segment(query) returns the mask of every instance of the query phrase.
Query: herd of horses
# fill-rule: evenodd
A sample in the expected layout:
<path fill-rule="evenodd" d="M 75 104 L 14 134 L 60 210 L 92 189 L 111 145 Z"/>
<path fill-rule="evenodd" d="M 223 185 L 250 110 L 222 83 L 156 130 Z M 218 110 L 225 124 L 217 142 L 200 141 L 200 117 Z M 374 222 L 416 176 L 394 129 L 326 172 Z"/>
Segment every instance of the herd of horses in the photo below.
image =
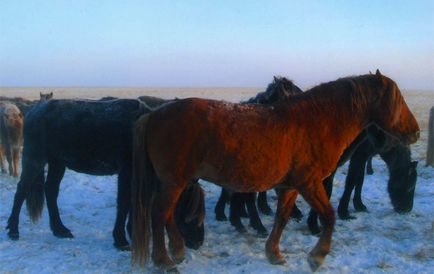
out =
<path fill-rule="evenodd" d="M 337 167 L 350 160 L 344 191 L 338 207 L 338 216 L 343 219 L 352 219 L 347 207 L 355 187 L 353 203 L 356 211 L 367 211 L 361 196 L 366 164 L 373 155 L 379 154 L 386 163 L 389 171 L 388 190 L 393 208 L 398 212 L 411 212 L 417 175 L 416 171 L 417 161 L 412 161 L 409 145 L 417 141 L 420 127 L 406 104 L 396 83 L 378 71 L 374 74 L 348 77 L 322 84 L 304 92 L 285 77 L 276 77 L 266 90 L 248 101 L 236 103 L 195 98 L 166 100 L 143 95 L 137 99 L 121 99 L 106 97 L 99 100 L 52 100 L 53 94 L 42 95 L 38 102 L 19 102 L 4 98 L 0 104 L 1 144 L 6 155 L 11 155 L 8 140 L 12 139 L 7 124 L 19 132 L 15 148 L 23 144 L 21 173 L 7 227 L 9 237 L 16 241 L 19 237 L 19 214 L 25 200 L 31 221 L 38 221 L 46 200 L 52 233 L 59 238 L 71 238 L 74 234 L 62 223 L 57 202 L 60 184 L 66 168 L 93 175 L 118 175 L 117 210 L 113 232 L 114 246 L 121 250 L 132 250 L 132 263 L 142 266 L 146 263 L 152 237 L 152 258 L 154 265 L 165 271 L 177 271 L 176 264 L 184 260 L 186 246 L 197 250 L 204 243 L 205 195 L 197 180 L 202 179 L 222 186 L 222 192 L 215 208 L 216 220 L 225 220 L 225 204 L 230 202 L 229 219 L 238 231 L 246 232 L 240 217 L 246 215 L 259 236 L 268 236 L 265 247 L 265 255 L 272 264 L 284 264 L 285 260 L 279 249 L 280 238 L 289 218 L 301 219 L 303 214 L 294 204 L 299 193 L 311 207 L 307 222 L 312 234 L 319 234 L 319 240 L 307 258 L 313 272 L 319 267 L 330 250 L 335 218 L 334 212 L 329 200 Z M 278 198 L 274 224 L 269 235 L 260 219 L 258 210 L 265 214 L 272 214 L 265 192 L 274 188 Z M 18 176 L 18 163 L 9 160 L 9 166 L 13 166 L 11 175 Z M 167 232 L 170 257 L 165 245 L 165 228 Z M 7 122 L 20 116 L 21 122 Z M 318 225 L 318 215 L 322 226 Z"/>

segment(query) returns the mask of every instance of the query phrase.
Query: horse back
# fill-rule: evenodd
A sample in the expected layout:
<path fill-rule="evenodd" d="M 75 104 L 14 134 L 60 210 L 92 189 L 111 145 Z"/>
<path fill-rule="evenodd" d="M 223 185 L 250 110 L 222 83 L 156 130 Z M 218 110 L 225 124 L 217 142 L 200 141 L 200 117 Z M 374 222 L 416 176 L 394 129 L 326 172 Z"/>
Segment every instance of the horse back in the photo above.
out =
<path fill-rule="evenodd" d="M 36 154 L 48 161 L 60 161 L 70 168 L 79 172 L 100 175 L 116 173 L 124 162 L 130 159 L 132 140 L 132 126 L 141 111 L 139 100 L 119 99 L 121 100 L 99 101 L 53 100 L 39 103 L 27 114 L 24 131 L 25 141 L 24 152 L 28 151 Z"/>
<path fill-rule="evenodd" d="M 201 178 L 229 188 L 235 183 L 239 186 L 238 191 L 251 191 L 260 189 L 266 190 L 285 179 L 291 166 L 297 163 L 297 158 L 305 148 L 298 145 L 290 135 L 294 134 L 294 129 L 298 127 L 296 121 L 293 126 L 288 125 L 288 120 L 282 119 L 283 112 L 273 106 L 235 104 L 218 101 L 193 98 L 178 101 L 152 112 L 148 124 L 147 135 L 149 155 L 159 177 L 166 181 L 174 181 L 179 180 L 178 176 L 189 178 Z M 299 128 L 297 138 L 303 138 L 303 129 Z"/>

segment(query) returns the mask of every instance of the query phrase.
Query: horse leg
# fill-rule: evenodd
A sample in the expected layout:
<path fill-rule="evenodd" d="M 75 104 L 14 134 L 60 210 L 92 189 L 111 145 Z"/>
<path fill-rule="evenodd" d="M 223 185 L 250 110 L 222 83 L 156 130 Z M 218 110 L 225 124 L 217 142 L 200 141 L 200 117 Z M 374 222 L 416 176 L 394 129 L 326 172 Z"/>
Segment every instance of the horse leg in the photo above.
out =
<path fill-rule="evenodd" d="M 14 168 L 14 177 L 16 177 L 16 179 L 19 175 L 19 160 L 20 148 L 14 148 L 13 154 Z"/>
<path fill-rule="evenodd" d="M 293 190 L 286 189 L 278 191 L 278 201 L 276 214 L 274 223 L 273 228 L 266 242 L 266 255 L 268 259 L 271 264 L 283 264 L 286 262 L 280 252 L 279 248 L 279 244 L 282 232 L 287 223 L 296 199 L 297 195 L 297 191 Z"/>
<path fill-rule="evenodd" d="M 345 188 L 339 203 L 338 210 L 338 215 L 340 219 L 346 220 L 356 218 L 349 214 L 348 207 L 351 196 L 352 190 L 353 192 L 354 187 L 362 182 L 363 184 L 366 159 L 361 159 L 358 155 L 354 155 L 350 162 L 348 172 L 345 183 Z"/>
<path fill-rule="evenodd" d="M 293 218 L 296 220 L 294 221 L 300 222 L 303 216 L 303 214 L 299 208 L 298 208 L 296 204 L 295 203 L 293 209 L 291 213 L 291 218 Z"/>
<path fill-rule="evenodd" d="M 368 175 L 372 175 L 374 172 L 372 165 L 372 156 L 370 156 L 367 161 L 366 172 Z"/>
<path fill-rule="evenodd" d="M 243 233 L 247 232 L 246 228 L 242 225 L 241 218 L 242 212 L 245 206 L 246 195 L 247 194 L 243 193 L 234 192 L 231 196 L 230 207 L 230 213 L 229 218 L 231 225 L 235 227 L 238 232 Z"/>
<path fill-rule="evenodd" d="M 6 152 L 5 150 L 6 158 L 8 163 L 9 173 L 10 176 L 13 176 L 14 174 L 13 160 L 12 149 L 10 146 L 6 146 Z"/>
<path fill-rule="evenodd" d="M 188 180 L 183 184 L 177 185 L 176 188 L 172 186 L 159 183 L 161 187 L 156 194 L 154 198 L 154 202 L 152 206 L 152 236 L 153 240 L 152 251 L 152 257 L 154 265 L 165 271 L 176 271 L 176 264 L 168 255 L 165 243 L 165 236 L 164 231 L 165 225 L 167 230 L 169 239 L 169 246 L 175 261 L 182 261 L 185 253 L 184 241 L 180 233 L 177 228 L 173 215 L 178 199 L 190 180 Z"/>
<path fill-rule="evenodd" d="M 355 190 L 353 198 L 353 205 L 356 211 L 367 212 L 369 212 L 368 211 L 367 207 L 363 204 L 361 196 L 362 187 L 365 180 L 361 179 L 360 180 L 356 182 Z"/>
<path fill-rule="evenodd" d="M 225 189 L 223 187 L 219 198 L 217 202 L 214 210 L 217 222 L 218 221 L 223 221 L 227 220 L 227 218 L 224 211 L 225 211 L 225 206 L 227 202 L 228 200 L 229 202 L 229 192 Z"/>
<path fill-rule="evenodd" d="M 318 215 L 316 211 L 311 208 L 307 222 L 309 229 L 313 235 L 319 235 L 321 231 L 318 224 Z M 329 200 L 331 196 L 333 188 L 333 182 L 336 170 L 333 173 L 323 181 L 323 185 Z"/>
<path fill-rule="evenodd" d="M 6 229 L 8 229 L 8 235 L 10 239 L 15 240 L 19 240 L 19 232 L 18 228 L 19 222 L 19 217 L 22 206 L 35 180 L 38 180 L 38 182 L 43 184 L 44 176 L 44 162 L 35 160 L 30 161 L 23 161 L 23 171 L 20 179 L 17 185 L 17 189 L 14 197 L 14 201 L 11 214 L 8 220 L 8 223 Z"/>
<path fill-rule="evenodd" d="M 269 234 L 268 233 L 266 229 L 263 225 L 259 216 L 258 211 L 256 207 L 256 194 L 257 193 L 254 192 L 250 193 L 246 193 L 245 196 L 245 200 L 250 220 L 250 225 L 256 230 L 257 230 L 259 236 L 261 237 L 265 237 Z"/>
<path fill-rule="evenodd" d="M 117 204 L 117 212 L 115 224 L 112 234 L 114 239 L 114 246 L 118 249 L 124 251 L 129 250 L 129 243 L 126 238 L 125 231 L 125 225 L 128 213 L 130 209 L 131 197 L 130 199 L 131 191 L 131 165 L 126 165 L 128 166 L 121 169 L 118 175 L 118 181 Z"/>
<path fill-rule="evenodd" d="M 5 165 L 5 161 L 3 156 L 4 154 L 4 149 L 3 145 L 0 144 L 0 159 L 1 169 L 2 173 L 7 173 L 7 171 Z"/>
<path fill-rule="evenodd" d="M 69 229 L 65 227 L 61 220 L 58 207 L 57 200 L 59 192 L 60 183 L 64 175 L 65 170 L 65 166 L 63 164 L 55 162 L 49 162 L 48 172 L 45 187 L 45 192 L 50 221 L 50 227 L 53 233 L 56 237 L 63 238 L 73 238 L 73 235 Z"/>
<path fill-rule="evenodd" d="M 334 227 L 335 221 L 335 217 L 333 209 L 330 203 L 322 183 L 318 181 L 319 182 L 311 182 L 313 183 L 317 183 L 316 187 L 313 185 L 305 185 L 299 189 L 300 193 L 303 197 L 310 205 L 319 215 L 323 228 L 323 230 L 318 241 L 316 245 L 309 254 L 308 261 L 312 271 L 317 270 L 324 260 L 325 256 L 329 253 L 331 246 L 331 239 Z"/>
<path fill-rule="evenodd" d="M 267 199 L 267 192 L 265 191 L 263 192 L 259 192 L 258 194 L 258 198 L 257 205 L 260 212 L 266 215 L 272 215 L 272 210 L 269 205 Z"/>

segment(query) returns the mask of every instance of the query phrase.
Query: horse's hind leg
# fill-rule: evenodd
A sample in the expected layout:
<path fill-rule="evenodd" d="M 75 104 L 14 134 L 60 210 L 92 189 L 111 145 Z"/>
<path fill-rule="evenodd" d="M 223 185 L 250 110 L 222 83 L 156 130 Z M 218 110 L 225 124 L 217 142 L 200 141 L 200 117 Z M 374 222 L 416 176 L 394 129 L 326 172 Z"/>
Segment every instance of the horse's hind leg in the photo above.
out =
<path fill-rule="evenodd" d="M 245 206 L 246 197 L 247 197 L 245 193 L 241 193 L 235 192 L 231 194 L 230 209 L 230 214 L 229 218 L 231 225 L 235 227 L 238 232 L 243 233 L 247 232 L 246 228 L 243 225 L 241 221 L 241 217 L 243 209 Z"/>
<path fill-rule="evenodd" d="M 252 192 L 253 193 L 246 193 L 245 196 L 245 200 L 250 220 L 250 225 L 257 231 L 259 236 L 261 237 L 265 237 L 269 234 L 268 233 L 266 229 L 263 225 L 259 216 L 258 211 L 256 207 L 256 193 Z"/>
<path fill-rule="evenodd" d="M 374 172 L 372 165 L 372 158 L 374 157 L 370 156 L 367 161 L 366 172 L 368 175 L 372 175 Z"/>
<path fill-rule="evenodd" d="M 125 231 L 125 225 L 129 210 L 130 210 L 130 206 L 131 198 L 130 200 L 131 190 L 131 165 L 122 169 L 121 170 L 118 176 L 118 182 L 117 205 L 117 212 L 115 224 L 112 235 L 114 239 L 114 245 L 117 249 L 122 250 L 129 250 L 129 244 L 126 238 Z"/>
<path fill-rule="evenodd" d="M 0 144 L 0 161 L 1 169 L 2 173 L 7 173 L 7 171 L 5 165 L 5 161 L 3 156 L 4 154 L 4 148 L 2 144 Z"/>
<path fill-rule="evenodd" d="M 279 244 L 282 232 L 288 221 L 289 217 L 291 213 L 297 197 L 297 191 L 291 189 L 291 190 L 285 189 L 287 190 L 280 190 L 278 193 L 278 201 L 276 214 L 274 223 L 273 228 L 268 239 L 266 243 L 266 255 L 271 264 L 284 264 L 285 260 L 281 254 L 279 248 Z"/>
<path fill-rule="evenodd" d="M 267 215 L 272 215 L 272 210 L 268 204 L 267 197 L 267 192 L 265 191 L 263 192 L 259 192 L 258 195 L 258 199 L 257 203 L 259 211 L 264 214 Z"/>
<path fill-rule="evenodd" d="M 318 224 L 318 215 L 316 211 L 311 208 L 307 222 L 309 229 L 313 235 L 319 235 L 321 231 Z M 333 188 L 333 183 L 334 177 L 336 170 L 332 173 L 332 174 L 323 181 L 323 185 L 325 190 L 327 194 L 328 199 L 330 200 Z"/>
<path fill-rule="evenodd" d="M 17 185 L 17 189 L 14 197 L 14 201 L 11 214 L 8 220 L 8 226 L 7 224 L 8 234 L 9 238 L 13 240 L 19 240 L 19 232 L 18 228 L 19 222 L 19 217 L 22 206 L 35 180 L 39 181 L 35 183 L 43 183 L 44 175 L 44 162 L 33 159 L 25 159 L 23 162 L 23 169 L 20 180 Z"/>
<path fill-rule="evenodd" d="M 325 256 L 329 253 L 331 246 L 331 239 L 335 222 L 335 217 L 333 209 L 330 203 L 324 188 L 321 181 L 313 182 L 311 185 L 305 185 L 299 188 L 300 193 L 303 197 L 318 214 L 319 214 L 321 222 L 323 226 L 323 230 L 317 243 L 313 250 L 309 253 L 308 262 L 312 270 L 313 271 L 317 270 L 324 260 Z"/>
<path fill-rule="evenodd" d="M 57 202 L 59 191 L 59 187 L 65 171 L 65 167 L 62 163 L 50 162 L 49 165 L 46 184 L 45 185 L 45 191 L 50 221 L 50 227 L 53 233 L 56 237 L 63 238 L 73 238 L 73 236 L 69 229 L 65 227 L 61 220 L 59 213 Z"/>
<path fill-rule="evenodd" d="M 230 198 L 229 192 L 225 189 L 223 187 L 219 198 L 217 202 L 214 210 L 217 222 L 218 221 L 223 221 L 227 220 L 227 218 L 224 211 L 225 211 L 225 207 L 228 200 L 229 202 L 229 196 Z"/>
<path fill-rule="evenodd" d="M 165 244 L 164 231 L 165 226 L 166 226 L 169 239 L 169 246 L 174 260 L 178 262 L 183 260 L 185 252 L 184 241 L 176 225 L 173 214 L 177 203 L 182 192 L 188 184 L 190 180 L 186 180 L 185 183 L 178 184 L 176 187 L 166 184 L 158 183 L 161 187 L 156 194 L 154 198 L 154 202 L 152 206 L 152 236 L 153 240 L 152 251 L 152 257 L 154 264 L 164 270 L 176 270 L 176 265 L 172 259 L 168 255 Z"/>
<path fill-rule="evenodd" d="M 19 175 L 19 160 L 20 148 L 14 148 L 13 153 L 14 172 L 14 177 L 18 177 Z"/>

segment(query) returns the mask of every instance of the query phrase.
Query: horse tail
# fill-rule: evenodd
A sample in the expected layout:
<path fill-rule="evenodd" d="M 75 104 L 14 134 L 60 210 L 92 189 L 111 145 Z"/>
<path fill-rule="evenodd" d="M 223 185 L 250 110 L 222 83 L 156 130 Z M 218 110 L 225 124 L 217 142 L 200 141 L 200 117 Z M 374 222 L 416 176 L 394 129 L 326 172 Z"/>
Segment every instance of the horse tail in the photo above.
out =
<path fill-rule="evenodd" d="M 35 223 L 40 219 L 42 212 L 44 204 L 45 199 L 44 190 L 44 180 L 45 182 L 44 169 L 29 186 L 29 191 L 26 198 L 26 205 L 28 212 L 30 218 L 33 223 Z"/>
<path fill-rule="evenodd" d="M 135 124 L 133 135 L 133 157 L 132 190 L 132 262 L 141 266 L 144 266 L 147 261 L 149 250 L 149 242 L 151 234 L 151 216 L 153 197 L 156 189 L 155 185 L 156 175 L 148 154 L 147 145 L 147 126 L 150 114 L 145 114 L 140 117 Z"/>

